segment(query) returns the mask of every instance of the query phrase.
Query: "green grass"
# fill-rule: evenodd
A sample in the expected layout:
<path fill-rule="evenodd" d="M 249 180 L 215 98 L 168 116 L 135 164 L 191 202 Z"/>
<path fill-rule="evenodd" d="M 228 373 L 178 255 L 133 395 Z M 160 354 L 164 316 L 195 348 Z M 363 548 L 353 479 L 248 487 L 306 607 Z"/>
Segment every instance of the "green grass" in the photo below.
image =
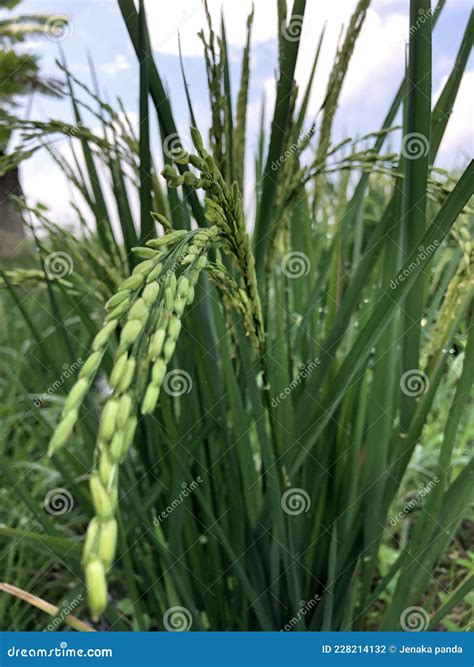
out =
<path fill-rule="evenodd" d="M 474 426 L 467 410 L 473 374 L 471 207 L 473 163 L 461 175 L 436 169 L 436 157 L 466 64 L 474 23 L 467 24 L 452 73 L 433 109 L 431 102 L 431 19 L 411 33 L 407 71 L 379 132 L 335 145 L 330 134 L 342 86 L 368 3 L 359 2 L 335 59 L 321 125 L 313 134 L 314 115 L 308 103 L 321 41 L 316 46 L 314 68 L 298 99 L 293 78 L 300 43 L 293 28 L 304 14 L 305 2 L 296 0 L 291 13 L 281 1 L 277 95 L 270 128 L 262 124 L 255 161 L 255 220 L 245 219 L 242 202 L 250 46 L 245 48 L 237 108 L 232 110 L 224 24 L 218 34 L 209 19 L 203 38 L 212 112 L 209 136 L 192 128 L 192 141 L 178 138 L 170 103 L 149 50 L 144 3 L 118 2 L 139 61 L 140 129 L 138 138 L 122 116 L 74 77 L 62 61 L 76 124 L 3 119 L 23 135 L 18 152 L 1 160 L 0 168 L 8 169 L 60 135 L 76 138 L 71 166 L 53 152 L 71 185 L 97 223 L 90 231 L 76 205 L 80 236 L 58 226 L 42 208 L 26 209 L 48 232 L 35 238 L 36 249 L 21 268 L 4 267 L 0 359 L 10 375 L 1 387 L 3 492 L 0 496 L 0 547 L 4 553 L 1 580 L 41 597 L 60 609 L 81 595 L 74 616 L 112 630 L 168 629 L 179 621 L 196 630 L 316 630 L 407 629 L 407 608 L 417 606 L 424 627 L 469 628 L 468 605 L 473 585 L 470 543 L 473 462 L 469 448 Z M 24 602 L 3 594 L 0 600 L 2 628 L 41 629 L 52 621 Z M 114 411 L 125 395 L 134 409 L 125 424 L 137 423 L 132 442 L 115 452 L 125 426 Z M 148 140 L 152 104 L 158 116 L 163 152 L 155 156 Z M 142 280 L 107 305 L 133 270 L 133 275 L 154 275 L 144 297 Z M 403 118 L 402 142 L 398 153 L 386 150 L 398 112 Z M 129 385 L 119 371 L 125 354 L 137 362 Z M 411 21 L 430 8 L 426 0 L 411 0 Z M 83 402 L 66 399 L 70 389 L 83 394 L 79 376 L 90 385 Z M 86 119 L 92 110 L 104 131 L 100 136 L 88 129 Z M 95 338 L 107 319 L 116 323 L 106 342 Z M 44 498 L 55 489 L 63 503 L 58 512 Z M 100 367 L 85 365 L 93 348 L 101 351 Z M 140 199 L 140 219 L 133 220 L 131 193 Z M 119 222 L 120 234 L 110 223 L 112 209 Z M 441 2 L 432 20 L 443 20 Z M 88 524 L 92 538 L 82 550 Z M 86 608 L 86 577 L 91 595 Z"/>

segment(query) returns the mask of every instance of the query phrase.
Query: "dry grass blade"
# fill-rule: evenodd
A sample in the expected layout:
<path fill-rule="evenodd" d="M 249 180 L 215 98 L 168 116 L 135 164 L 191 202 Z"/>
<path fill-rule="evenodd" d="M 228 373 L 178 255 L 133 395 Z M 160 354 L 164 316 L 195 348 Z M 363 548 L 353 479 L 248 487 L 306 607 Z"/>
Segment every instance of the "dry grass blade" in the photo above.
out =
<path fill-rule="evenodd" d="M 21 600 L 39 609 L 49 615 L 54 617 L 61 613 L 61 609 L 58 607 L 27 591 L 10 584 L 0 582 L 0 590 Z M 74 616 L 70 614 L 66 614 L 63 619 L 64 623 L 73 629 L 82 632 L 95 632 L 94 628 Z"/>

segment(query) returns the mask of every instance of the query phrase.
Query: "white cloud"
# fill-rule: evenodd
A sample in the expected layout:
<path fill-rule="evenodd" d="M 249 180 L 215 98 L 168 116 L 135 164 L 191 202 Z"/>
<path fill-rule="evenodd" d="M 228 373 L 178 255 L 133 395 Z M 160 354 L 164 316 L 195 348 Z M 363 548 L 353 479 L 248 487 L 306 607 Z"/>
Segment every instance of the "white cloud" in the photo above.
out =
<path fill-rule="evenodd" d="M 379 129 L 372 113 L 375 107 L 383 113 L 390 102 L 403 73 L 405 44 L 408 34 L 407 0 L 373 0 L 364 25 L 344 84 L 338 116 L 338 132 L 357 133 L 370 116 L 370 129 Z M 314 117 L 322 102 L 342 25 L 347 25 L 358 0 L 340 0 L 322 3 L 311 0 L 306 5 L 305 20 L 296 74 L 301 96 L 305 88 L 321 30 L 327 21 L 325 37 L 310 103 L 309 115 Z M 275 0 L 258 0 L 255 4 L 255 17 L 252 34 L 252 61 L 251 94 L 248 111 L 249 163 L 247 178 L 251 177 L 251 166 L 260 119 L 261 97 L 265 93 L 267 104 L 266 129 L 268 133 L 275 96 L 275 88 L 277 17 Z M 158 0 L 146 0 L 152 46 L 158 53 L 178 55 L 178 30 L 184 55 L 196 58 L 195 65 L 203 69 L 202 44 L 197 34 L 206 24 L 201 0 L 177 0 L 167 3 L 165 14 Z M 23 183 L 27 194 L 54 207 L 54 219 L 68 222 L 74 215 L 69 203 L 70 195 L 64 176 L 42 151 L 22 165 Z M 452 166 L 453 162 L 459 164 L 462 154 L 472 148 L 472 105 L 469 94 L 474 82 L 474 72 L 470 71 L 464 78 L 440 151 L 440 165 Z M 208 0 L 215 29 L 219 31 L 221 6 L 224 10 L 229 46 L 238 53 L 246 40 L 246 18 L 251 10 L 252 0 Z M 135 65 L 123 53 L 119 53 L 99 66 L 103 74 L 113 79 L 125 72 L 124 79 L 136 89 L 137 75 Z M 205 132 L 208 125 L 208 107 L 207 90 L 200 89 L 192 99 L 201 129 Z M 188 119 L 185 104 L 175 104 L 183 83 L 172 80 L 170 84 L 171 98 L 177 108 L 178 124 L 187 134 Z M 442 72 L 449 71 L 446 58 L 440 53 L 435 55 L 436 82 Z M 187 79 L 193 83 L 192 67 L 186 62 Z M 137 117 L 135 113 L 130 115 L 133 126 L 137 127 Z M 448 2 L 446 12 L 458 11 Z M 467 7 L 467 0 L 457 0 L 459 6 Z M 75 63 L 75 73 L 83 65 Z M 234 90 L 238 83 L 233 75 Z"/>
<path fill-rule="evenodd" d="M 40 48 L 44 45 L 44 40 L 42 41 L 39 39 L 35 39 L 31 38 L 33 39 L 28 39 L 15 45 L 15 50 L 18 52 L 37 53 Z"/>
<path fill-rule="evenodd" d="M 370 10 L 367 15 L 359 40 L 356 44 L 353 56 L 346 79 L 341 102 L 345 103 L 359 99 L 363 97 L 366 103 L 370 103 L 375 100 L 380 99 L 381 93 L 388 91 L 395 91 L 403 75 L 407 24 L 406 17 L 396 14 L 383 17 L 375 12 Z"/>
<path fill-rule="evenodd" d="M 473 137 L 474 119 L 474 113 L 472 99 L 472 92 L 474 85 L 474 69 L 465 73 L 462 80 L 454 106 L 453 111 L 448 123 L 440 148 L 438 162 L 447 168 L 454 167 L 460 167 L 465 161 L 465 157 L 470 157 L 474 152 L 474 141 Z M 434 97 L 436 101 L 446 81 L 446 76 L 439 89 Z"/>
<path fill-rule="evenodd" d="M 105 63 L 100 64 L 100 71 L 110 78 L 114 78 L 125 71 L 130 70 L 132 66 L 130 62 L 124 54 L 116 54 L 112 61 Z"/>
<path fill-rule="evenodd" d="M 23 191 L 27 200 L 30 205 L 41 203 L 46 205 L 50 210 L 50 219 L 58 225 L 72 229 L 79 230 L 79 222 L 76 212 L 71 205 L 71 201 L 77 205 L 90 228 L 95 228 L 95 217 L 81 195 L 73 185 L 69 184 L 66 177 L 58 165 L 46 150 L 40 149 L 28 160 L 22 164 L 21 177 Z M 110 175 L 100 162 L 96 160 L 96 165 L 112 226 L 117 237 L 122 238 L 116 205 L 116 201 L 110 186 Z M 69 141 L 62 140 L 55 143 L 54 149 L 58 156 L 74 167 L 73 153 Z M 75 138 L 71 141 L 83 175 L 88 173 L 83 157 L 79 140 Z M 137 197 L 135 189 L 129 191 L 132 215 L 136 216 L 138 211 Z M 136 114 L 127 113 L 132 123 L 136 123 Z"/>
<path fill-rule="evenodd" d="M 178 33 L 180 34 L 182 50 L 184 55 L 202 55 L 202 44 L 197 36 L 204 24 L 205 19 L 201 0 L 174 0 L 166 4 L 166 15 L 162 11 L 162 6 L 154 0 L 147 0 L 146 7 L 152 49 L 161 53 L 178 55 Z"/>
<path fill-rule="evenodd" d="M 40 203 L 50 207 L 52 212 L 52 219 L 60 224 L 72 225 L 75 215 L 70 205 L 71 194 L 64 176 L 58 166 L 45 150 L 39 150 L 29 159 L 24 162 L 21 167 L 21 178 L 22 188 L 27 200 L 30 205 Z"/>
<path fill-rule="evenodd" d="M 404 47 L 408 32 L 408 17 L 397 12 L 400 3 L 374 0 L 373 8 L 369 10 L 343 89 L 342 103 L 358 102 L 362 99 L 369 103 L 389 93 L 394 87 L 393 77 L 402 75 L 404 60 Z M 295 79 L 299 82 L 301 94 L 306 84 L 322 29 L 326 25 L 325 35 L 316 77 L 310 109 L 314 114 L 323 101 L 328 76 L 333 63 L 342 26 L 346 27 L 357 4 L 357 0 L 340 0 L 330 3 L 308 2 L 306 8 Z M 196 34 L 207 24 L 200 0 L 175 0 L 167 6 L 165 22 L 158 3 L 148 0 L 147 9 L 153 48 L 159 53 L 178 54 L 177 32 L 180 33 L 183 55 L 202 58 L 202 43 Z M 278 21 L 275 0 L 259 0 L 255 4 L 255 15 L 252 33 L 252 63 L 271 72 L 276 68 L 275 47 Z M 209 7 L 215 29 L 219 29 L 221 8 L 224 13 L 228 42 L 233 47 L 243 47 L 246 37 L 246 18 L 252 7 L 252 0 L 222 3 L 222 0 L 209 0 Z"/>
<path fill-rule="evenodd" d="M 179 31 L 183 55 L 202 57 L 202 43 L 197 35 L 200 30 L 206 27 L 206 20 L 201 0 L 175 0 L 167 5 L 165 22 L 159 2 L 148 0 L 146 6 L 149 22 L 153 49 L 161 53 L 178 54 L 178 43 L 177 36 Z M 335 33 L 338 33 L 340 24 L 347 20 L 356 5 L 356 0 L 341 0 L 331 3 L 318 3 L 314 1 L 307 4 L 303 34 L 303 39 L 314 46 L 326 19 L 336 23 Z M 242 0 L 224 3 L 220 0 L 209 0 L 208 4 L 215 30 L 220 32 L 220 15 L 223 7 L 228 43 L 235 46 L 243 46 L 246 39 L 246 19 L 252 8 L 252 0 Z M 252 31 L 252 43 L 256 45 L 271 40 L 275 40 L 278 22 L 276 4 L 275 0 L 259 0 L 255 3 L 255 14 Z"/>

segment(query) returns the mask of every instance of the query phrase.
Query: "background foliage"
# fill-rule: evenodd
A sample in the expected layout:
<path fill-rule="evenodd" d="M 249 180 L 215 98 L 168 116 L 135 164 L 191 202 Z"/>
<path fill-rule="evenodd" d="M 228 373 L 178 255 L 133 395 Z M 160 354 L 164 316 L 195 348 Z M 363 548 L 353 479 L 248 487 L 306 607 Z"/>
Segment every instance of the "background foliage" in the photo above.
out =
<path fill-rule="evenodd" d="M 471 15 L 452 71 L 436 104 L 431 101 L 431 25 L 442 18 L 443 1 L 433 13 L 427 0 L 410 0 L 408 69 L 381 128 L 369 136 L 332 144 L 331 129 L 347 68 L 370 2 L 360 0 L 340 42 L 323 107 L 315 114 L 308 105 L 320 44 L 316 44 L 311 79 L 298 87 L 294 79 L 305 0 L 296 0 L 291 10 L 279 0 L 279 59 L 272 127 L 262 125 L 254 164 L 253 215 L 245 217 L 240 193 L 246 178 L 245 142 L 252 17 L 248 18 L 248 44 L 243 53 L 236 108 L 232 108 L 225 25 L 213 26 L 209 15 L 202 36 L 212 115 L 211 129 L 178 136 L 169 99 L 151 54 L 143 2 L 118 1 L 140 64 L 139 133 L 136 137 L 121 108 L 109 105 L 70 72 L 65 61 L 58 62 L 76 122 L 23 120 L 3 113 L 4 130 L 22 138 L 16 152 L 0 159 L 4 173 L 44 147 L 56 158 L 78 197 L 76 230 L 71 231 L 50 220 L 47 211 L 20 201 L 37 250 L 20 268 L 4 267 L 2 308 L 1 467 L 5 483 L 0 496 L 2 571 L 1 626 L 10 629 L 54 629 L 79 617 L 90 623 L 84 576 L 92 552 L 81 544 L 90 519 L 99 516 L 99 536 L 106 520 L 118 523 L 117 550 L 109 533 L 104 544 L 112 564 L 93 546 L 94 573 L 89 578 L 90 607 L 99 627 L 114 629 L 310 630 L 468 628 L 472 582 L 472 525 L 468 509 L 472 499 L 472 419 L 467 410 L 474 367 L 472 316 L 472 163 L 461 175 L 436 169 L 436 157 L 468 58 L 473 29 Z M 178 302 L 165 292 L 197 265 L 196 239 L 206 239 L 206 262 L 182 322 L 156 406 L 141 403 L 154 379 L 149 352 L 154 333 L 169 329 Z M 113 298 L 128 277 L 146 272 L 142 261 L 161 261 L 153 306 L 166 320 L 148 320 L 124 349 L 124 314 Z M 128 454 L 103 469 L 118 423 L 102 410 L 119 395 L 112 374 L 125 350 L 138 361 L 130 384 L 138 422 Z M 89 356 L 106 319 L 117 321 L 95 378 L 91 377 Z M 106 511 L 88 485 L 94 470 L 114 508 Z M 403 119 L 402 143 L 396 154 L 387 148 L 399 111 Z M 72 407 L 79 410 L 77 381 L 87 376 L 91 386 L 77 415 L 66 423 Z M 57 136 L 69 139 L 74 160 L 68 164 L 53 148 Z M 163 154 L 150 153 L 150 125 L 158 120 Z M 102 132 L 91 130 L 83 118 L 92 113 Z M 88 229 L 83 208 L 91 210 L 96 224 Z M 197 127 L 192 100 L 188 97 L 190 126 Z M 35 594 L 56 606 L 28 598 L 17 588 Z M 142 284 L 125 286 L 138 301 Z M 107 570 L 108 597 L 99 597 Z M 140 200 L 139 216 L 132 213 L 134 196 Z"/>

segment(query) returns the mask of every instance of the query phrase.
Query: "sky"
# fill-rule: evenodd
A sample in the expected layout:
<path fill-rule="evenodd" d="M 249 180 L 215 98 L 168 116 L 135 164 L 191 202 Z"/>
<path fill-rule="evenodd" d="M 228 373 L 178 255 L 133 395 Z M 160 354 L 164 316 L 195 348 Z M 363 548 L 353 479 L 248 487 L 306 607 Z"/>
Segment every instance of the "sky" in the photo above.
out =
<path fill-rule="evenodd" d="M 90 73 L 86 53 L 91 54 L 98 77 L 102 95 L 111 102 L 120 96 L 132 122 L 136 123 L 138 108 L 138 66 L 116 0 L 24 0 L 15 12 L 67 15 L 70 23 L 58 37 L 27 39 L 22 49 L 41 55 L 42 73 L 58 77 L 55 60 L 58 56 L 58 44 L 64 50 L 68 64 L 76 76 L 90 84 Z M 340 106 L 335 119 L 334 141 L 378 130 L 403 75 L 409 26 L 409 0 L 372 0 L 343 88 Z M 146 0 L 151 40 L 156 63 L 170 96 L 178 128 L 185 134 L 189 122 L 178 58 L 178 30 L 180 35 L 186 73 L 198 123 L 201 128 L 208 127 L 209 107 L 201 43 L 196 34 L 205 24 L 201 0 Z M 341 27 L 347 24 L 357 0 L 308 0 L 296 74 L 300 90 L 304 89 L 322 28 L 326 24 L 325 37 L 309 107 L 309 117 L 315 117 L 322 102 Z M 251 74 L 248 114 L 248 155 L 254 155 L 262 98 L 265 94 L 268 120 L 275 97 L 277 33 L 276 0 L 255 0 L 255 17 L 252 36 Z M 445 168 L 461 168 L 473 152 L 473 115 L 474 63 L 470 60 L 436 164 Z M 70 194 L 65 179 L 42 150 L 22 166 L 22 181 L 26 196 L 49 206 L 55 220 L 68 222 L 71 217 Z M 471 0 L 448 0 L 433 34 L 433 98 L 436 99 L 452 67 L 471 8 Z M 230 51 L 231 78 L 235 95 L 238 88 L 242 47 L 245 41 L 247 16 L 251 8 L 251 0 L 209 0 L 210 10 L 217 27 L 221 10 L 224 14 Z M 34 95 L 29 112 L 29 117 L 41 120 L 52 118 L 73 122 L 68 101 Z M 66 156 L 69 150 L 65 144 L 62 149 Z"/>

